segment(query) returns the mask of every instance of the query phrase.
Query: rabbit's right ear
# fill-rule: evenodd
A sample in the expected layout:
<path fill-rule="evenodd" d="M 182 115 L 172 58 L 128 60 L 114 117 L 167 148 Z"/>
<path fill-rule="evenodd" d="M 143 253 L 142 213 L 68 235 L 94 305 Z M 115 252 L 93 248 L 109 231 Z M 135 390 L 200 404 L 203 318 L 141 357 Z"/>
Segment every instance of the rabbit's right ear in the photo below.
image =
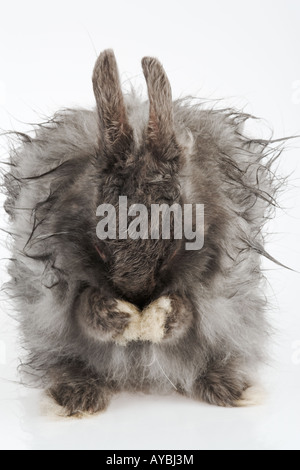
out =
<path fill-rule="evenodd" d="M 103 145 L 106 152 L 110 153 L 120 146 L 124 152 L 126 144 L 129 145 L 132 139 L 132 130 L 128 122 L 126 110 L 119 77 L 118 68 L 113 50 L 106 50 L 100 54 L 95 65 L 93 75 L 93 87 L 97 105 L 98 115 L 104 136 L 101 140 L 101 144 Z"/>

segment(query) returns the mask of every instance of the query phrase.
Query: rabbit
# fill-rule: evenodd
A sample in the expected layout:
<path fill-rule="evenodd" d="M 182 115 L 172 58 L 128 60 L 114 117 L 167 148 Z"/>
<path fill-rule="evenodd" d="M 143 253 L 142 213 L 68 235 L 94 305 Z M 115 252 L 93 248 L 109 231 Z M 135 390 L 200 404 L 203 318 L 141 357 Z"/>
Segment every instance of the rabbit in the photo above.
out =
<path fill-rule="evenodd" d="M 113 50 L 104 50 L 97 59 L 92 78 L 96 110 L 69 109 L 58 112 L 48 122 L 39 124 L 33 136 L 21 134 L 22 144 L 11 151 L 11 169 L 5 176 L 7 197 L 5 208 L 9 215 L 13 242 L 8 289 L 15 302 L 23 345 L 28 354 L 21 367 L 28 383 L 41 388 L 61 407 L 67 416 L 80 416 L 104 411 L 114 395 L 123 391 L 166 394 L 175 393 L 217 406 L 236 407 L 247 403 L 247 393 L 258 381 L 257 371 L 267 358 L 267 342 L 270 332 L 261 265 L 261 256 L 265 255 L 263 226 L 273 212 L 279 180 L 271 169 L 280 152 L 272 147 L 272 142 L 246 137 L 244 123 L 253 116 L 230 109 L 208 108 L 198 101 L 189 98 L 172 101 L 171 87 L 164 68 L 156 58 L 146 57 L 141 61 L 150 100 L 144 102 L 134 91 L 123 95 L 115 56 Z M 184 237 L 167 239 L 133 238 L 100 239 L 97 235 L 97 208 L 102 204 L 110 204 L 118 210 L 120 196 L 126 196 L 129 204 L 142 204 L 148 209 L 154 204 L 204 204 L 204 246 L 196 250 L 186 250 Z M 128 222 L 117 217 L 117 226 Z M 174 221 L 171 217 L 171 227 L 174 232 Z"/>

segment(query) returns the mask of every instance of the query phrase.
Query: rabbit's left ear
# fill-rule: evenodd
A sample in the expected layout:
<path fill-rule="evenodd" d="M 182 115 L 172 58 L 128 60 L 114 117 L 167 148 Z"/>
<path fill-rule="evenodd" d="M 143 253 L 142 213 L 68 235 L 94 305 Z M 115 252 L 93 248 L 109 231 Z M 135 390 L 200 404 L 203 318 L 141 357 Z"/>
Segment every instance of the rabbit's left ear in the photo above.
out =
<path fill-rule="evenodd" d="M 117 66 L 115 56 L 113 50 L 104 50 L 100 55 L 95 65 L 93 75 L 93 85 L 97 106 L 100 123 L 104 135 L 100 141 L 108 153 L 113 153 L 117 147 L 121 147 L 124 152 L 126 144 L 130 144 L 132 137 L 132 130 L 129 124 Z"/>
<path fill-rule="evenodd" d="M 166 146 L 167 148 L 174 137 L 174 118 L 173 111 L 172 92 L 169 80 L 163 67 L 157 59 L 149 57 L 145 57 L 142 61 L 143 70 L 147 84 L 150 107 L 149 113 L 148 134 L 148 141 L 159 150 L 163 151 Z"/>

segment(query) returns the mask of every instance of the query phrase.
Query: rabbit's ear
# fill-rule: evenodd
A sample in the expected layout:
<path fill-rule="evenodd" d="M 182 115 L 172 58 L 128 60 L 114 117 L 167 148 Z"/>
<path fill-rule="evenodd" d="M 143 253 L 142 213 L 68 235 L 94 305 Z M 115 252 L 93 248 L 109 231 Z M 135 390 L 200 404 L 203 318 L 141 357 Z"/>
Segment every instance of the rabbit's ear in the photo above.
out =
<path fill-rule="evenodd" d="M 145 57 L 142 61 L 143 70 L 147 84 L 150 106 L 148 130 L 148 138 L 155 145 L 160 146 L 168 143 L 170 139 L 174 136 L 174 122 L 172 98 L 172 92 L 169 80 L 163 67 L 157 59 L 149 57 Z"/>
<path fill-rule="evenodd" d="M 132 139 L 132 130 L 128 122 L 127 114 L 121 87 L 117 64 L 113 50 L 104 50 L 100 55 L 95 65 L 93 75 L 93 86 L 100 122 L 104 132 L 104 145 L 107 150 L 114 150 L 116 144 L 122 144 L 124 147 L 124 140 L 128 142 Z"/>

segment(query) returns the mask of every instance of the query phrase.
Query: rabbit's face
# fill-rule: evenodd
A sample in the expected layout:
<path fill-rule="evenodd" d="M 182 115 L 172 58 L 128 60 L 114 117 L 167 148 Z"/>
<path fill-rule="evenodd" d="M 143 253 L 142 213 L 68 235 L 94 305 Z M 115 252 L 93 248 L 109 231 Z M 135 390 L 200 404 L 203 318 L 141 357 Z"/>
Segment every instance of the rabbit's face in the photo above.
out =
<path fill-rule="evenodd" d="M 104 171 L 101 179 L 99 200 L 109 204 L 115 214 L 112 237 L 97 241 L 97 251 L 105 263 L 109 279 L 117 290 L 130 301 L 139 304 L 143 304 L 161 283 L 168 273 L 171 263 L 181 251 L 182 241 L 174 239 L 174 215 L 170 209 L 170 217 L 166 217 L 168 232 L 165 240 L 162 235 L 162 217 L 161 212 L 163 207 L 171 208 L 173 204 L 181 204 L 177 171 L 181 156 L 181 150 L 174 141 L 169 147 L 170 161 L 164 161 L 161 155 L 154 155 L 151 150 L 146 146 L 131 152 L 122 171 L 112 173 L 110 168 Z M 124 154 L 118 156 L 115 152 L 114 158 L 120 160 Z M 157 217 L 161 223 L 157 225 Z"/>
<path fill-rule="evenodd" d="M 100 171 L 99 202 L 112 205 L 116 212 L 116 237 L 102 241 L 97 241 L 97 251 L 106 264 L 108 277 L 116 289 L 124 296 L 136 303 L 144 303 L 157 287 L 158 283 L 163 283 L 164 274 L 168 269 L 170 262 L 180 250 L 182 245 L 181 240 L 175 240 L 172 236 L 172 216 L 169 239 L 162 239 L 161 233 L 158 239 L 151 238 L 150 218 L 152 204 L 166 204 L 170 206 L 175 203 L 180 203 L 178 171 L 182 157 L 182 150 L 175 137 L 172 99 L 170 85 L 162 66 L 154 59 L 143 59 L 143 68 L 148 87 L 149 101 L 149 120 L 144 131 L 143 145 L 134 143 L 134 133 L 127 117 L 127 111 L 121 89 L 115 57 L 112 52 L 107 51 L 100 55 L 94 70 L 93 82 L 100 124 L 99 161 Z M 135 204 L 142 204 L 145 209 L 139 214 L 139 224 L 147 234 L 136 239 L 129 232 L 126 237 L 120 235 L 120 226 L 130 227 L 130 222 L 134 217 L 128 213 L 128 209 Z M 122 212 L 119 202 L 122 195 L 127 197 L 127 211 Z"/>

